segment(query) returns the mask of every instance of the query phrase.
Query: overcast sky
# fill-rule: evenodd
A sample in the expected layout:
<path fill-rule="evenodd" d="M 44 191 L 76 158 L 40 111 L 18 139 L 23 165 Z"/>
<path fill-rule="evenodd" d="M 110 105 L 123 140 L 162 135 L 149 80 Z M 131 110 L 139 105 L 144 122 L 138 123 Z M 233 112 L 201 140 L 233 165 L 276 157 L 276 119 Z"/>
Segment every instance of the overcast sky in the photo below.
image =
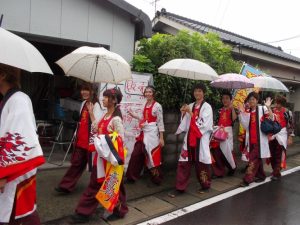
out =
<path fill-rule="evenodd" d="M 215 26 L 262 42 L 269 43 L 275 46 L 281 46 L 284 51 L 300 58 L 300 0 L 254 0 L 250 1 L 242 0 L 158 0 L 157 5 L 157 11 L 164 7 L 168 11 L 179 15 Z M 154 16 L 155 8 L 153 4 L 154 0 L 125 0 L 128 2 L 138 8 L 143 10 L 152 19 Z M 279 42 L 274 42 L 282 39 L 291 39 Z"/>

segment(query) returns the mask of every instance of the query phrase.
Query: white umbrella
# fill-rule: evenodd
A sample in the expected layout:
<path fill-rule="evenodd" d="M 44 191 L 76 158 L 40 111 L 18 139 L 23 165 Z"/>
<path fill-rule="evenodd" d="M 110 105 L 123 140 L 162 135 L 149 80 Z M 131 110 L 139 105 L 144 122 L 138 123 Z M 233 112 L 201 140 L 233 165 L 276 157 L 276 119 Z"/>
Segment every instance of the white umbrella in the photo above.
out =
<path fill-rule="evenodd" d="M 217 79 L 218 75 L 215 70 L 211 68 L 208 64 L 192 59 L 174 59 L 169 61 L 163 65 L 158 69 L 158 72 L 163 74 L 172 75 L 170 76 L 185 78 L 195 80 L 207 80 L 211 81 Z"/>
<path fill-rule="evenodd" d="M 38 50 L 31 44 L 22 38 L 0 27 L 0 63 L 5 64 L 31 72 L 39 72 L 44 73 L 53 74 L 49 66 L 44 58 Z"/>
<path fill-rule="evenodd" d="M 211 86 L 216 88 L 233 89 L 238 89 L 253 88 L 254 86 L 253 82 L 248 78 L 247 77 L 240 74 L 232 73 L 228 73 L 226 74 L 220 75 L 217 79 L 211 82 Z"/>
<path fill-rule="evenodd" d="M 249 79 L 254 83 L 254 87 L 260 88 L 261 91 L 266 91 L 283 92 L 289 92 L 288 88 L 280 81 L 278 79 L 268 76 L 257 76 L 259 77 L 254 77 Z"/>
<path fill-rule="evenodd" d="M 109 51 L 102 47 L 89 47 L 85 46 L 77 49 L 62 58 L 56 62 L 64 71 L 67 76 L 71 76 L 79 78 L 88 82 L 105 83 L 112 83 L 116 84 L 124 80 L 130 79 L 132 78 L 131 71 L 129 64 L 119 55 L 115 53 Z"/>

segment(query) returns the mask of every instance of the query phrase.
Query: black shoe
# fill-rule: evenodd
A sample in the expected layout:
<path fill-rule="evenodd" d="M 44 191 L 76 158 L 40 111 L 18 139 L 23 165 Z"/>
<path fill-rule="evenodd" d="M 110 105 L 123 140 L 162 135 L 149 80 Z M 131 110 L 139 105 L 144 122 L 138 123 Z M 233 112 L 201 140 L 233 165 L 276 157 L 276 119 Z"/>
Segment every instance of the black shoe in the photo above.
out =
<path fill-rule="evenodd" d="M 172 198 L 174 198 L 179 195 L 182 195 L 184 192 L 184 190 L 176 190 L 178 189 L 174 190 L 168 193 L 168 196 Z"/>
<path fill-rule="evenodd" d="M 200 194 L 204 194 L 209 192 L 209 188 L 202 188 L 198 190 L 199 195 Z"/>
<path fill-rule="evenodd" d="M 135 180 L 127 178 L 124 182 L 124 184 L 134 184 L 135 182 Z"/>
<path fill-rule="evenodd" d="M 218 176 L 214 174 L 211 176 L 211 179 L 223 178 L 223 176 Z"/>
<path fill-rule="evenodd" d="M 271 175 L 271 179 L 270 177 L 271 181 L 276 181 L 280 180 L 280 177 L 272 176 Z"/>
<path fill-rule="evenodd" d="M 75 224 L 80 223 L 85 223 L 89 222 L 89 216 L 83 215 L 81 214 L 77 214 L 77 213 L 71 216 L 71 223 Z"/>
<path fill-rule="evenodd" d="M 257 183 L 261 183 L 265 181 L 265 178 L 255 178 L 254 182 Z"/>
<path fill-rule="evenodd" d="M 227 176 L 233 176 L 235 172 L 235 169 L 231 170 L 229 170 L 227 174 Z"/>
<path fill-rule="evenodd" d="M 114 214 L 109 215 L 108 217 L 104 218 L 103 219 L 107 221 L 115 221 L 121 219 L 122 217 L 113 213 Z"/>
<path fill-rule="evenodd" d="M 62 194 L 69 194 L 72 193 L 68 190 L 60 187 L 55 187 L 54 190 L 59 193 Z"/>
<path fill-rule="evenodd" d="M 248 187 L 249 185 L 250 184 L 244 181 L 242 181 L 239 185 L 239 187 Z"/>

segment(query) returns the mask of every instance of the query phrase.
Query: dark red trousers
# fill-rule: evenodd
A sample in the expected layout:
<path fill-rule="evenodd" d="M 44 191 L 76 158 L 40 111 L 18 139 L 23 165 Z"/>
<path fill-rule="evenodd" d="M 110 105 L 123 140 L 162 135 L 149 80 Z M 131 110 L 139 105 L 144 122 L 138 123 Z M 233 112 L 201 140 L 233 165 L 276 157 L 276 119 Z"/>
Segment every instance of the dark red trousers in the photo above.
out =
<path fill-rule="evenodd" d="M 263 179 L 267 178 L 266 177 L 263 167 L 263 161 L 260 157 L 259 149 L 258 145 L 254 145 L 250 144 L 249 162 L 248 165 L 244 179 L 243 177 L 244 182 L 248 183 L 248 184 L 253 182 L 255 178 Z"/>
<path fill-rule="evenodd" d="M 176 181 L 176 189 L 182 191 L 186 190 L 187 187 L 189 183 L 190 173 L 191 175 L 191 169 L 194 163 L 195 167 L 195 170 L 197 178 L 203 190 L 204 189 L 208 189 L 210 188 L 211 180 L 210 168 L 210 164 L 205 164 L 201 162 L 193 162 L 189 161 L 185 162 L 179 161 L 178 164 L 177 168 Z"/>
<path fill-rule="evenodd" d="M 59 187 L 67 190 L 71 192 L 74 190 L 77 183 L 83 172 L 86 168 L 88 162 L 89 156 L 90 153 L 86 150 L 81 148 L 76 148 L 72 154 L 71 163 L 71 165 L 62 179 L 59 185 Z"/>
<path fill-rule="evenodd" d="M 128 166 L 126 174 L 127 179 L 134 180 L 134 181 L 138 180 L 143 169 L 145 165 L 146 156 L 144 143 L 141 141 L 137 141 L 134 146 L 134 147 Z M 151 179 L 152 182 L 159 185 L 162 182 L 163 178 L 162 172 L 160 166 L 158 166 L 150 169 Z"/>
<path fill-rule="evenodd" d="M 212 165 L 212 170 L 215 176 L 216 175 L 217 177 L 221 177 L 225 176 L 226 170 L 225 168 L 227 167 L 229 171 L 233 171 L 234 170 L 228 162 L 226 158 L 220 148 L 214 148 L 212 149 L 211 150 L 211 154 L 213 157 L 215 161 Z"/>
<path fill-rule="evenodd" d="M 271 165 L 273 170 L 272 175 L 276 177 L 281 177 L 281 166 L 282 154 L 285 154 L 285 148 L 281 145 L 280 145 L 276 139 L 275 139 L 270 142 L 269 143 L 270 150 L 271 154 L 271 160 L 270 158 Z"/>
<path fill-rule="evenodd" d="M 99 205 L 98 201 L 95 197 L 99 190 L 102 184 L 97 182 L 97 168 L 94 166 L 91 173 L 90 180 L 88 187 L 87 187 L 82 195 L 78 204 L 75 210 L 76 213 L 83 215 L 89 216 L 93 214 Z M 126 202 L 126 194 L 123 182 L 123 180 L 122 180 L 120 188 L 119 200 L 117 205 L 114 210 L 115 211 L 112 212 L 120 217 L 124 217 L 127 212 L 128 212 L 128 208 Z"/>

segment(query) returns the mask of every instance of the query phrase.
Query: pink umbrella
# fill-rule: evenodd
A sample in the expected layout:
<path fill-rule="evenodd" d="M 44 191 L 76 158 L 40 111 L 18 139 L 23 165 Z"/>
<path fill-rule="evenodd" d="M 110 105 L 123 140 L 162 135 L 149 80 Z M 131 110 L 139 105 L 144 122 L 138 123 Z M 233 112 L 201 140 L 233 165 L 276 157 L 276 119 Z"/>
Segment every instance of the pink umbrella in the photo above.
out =
<path fill-rule="evenodd" d="M 253 88 L 254 86 L 253 82 L 245 76 L 244 76 L 240 74 L 232 73 L 228 73 L 226 74 L 220 75 L 218 78 L 210 83 L 212 87 L 218 88 L 229 89 L 238 89 Z"/>

